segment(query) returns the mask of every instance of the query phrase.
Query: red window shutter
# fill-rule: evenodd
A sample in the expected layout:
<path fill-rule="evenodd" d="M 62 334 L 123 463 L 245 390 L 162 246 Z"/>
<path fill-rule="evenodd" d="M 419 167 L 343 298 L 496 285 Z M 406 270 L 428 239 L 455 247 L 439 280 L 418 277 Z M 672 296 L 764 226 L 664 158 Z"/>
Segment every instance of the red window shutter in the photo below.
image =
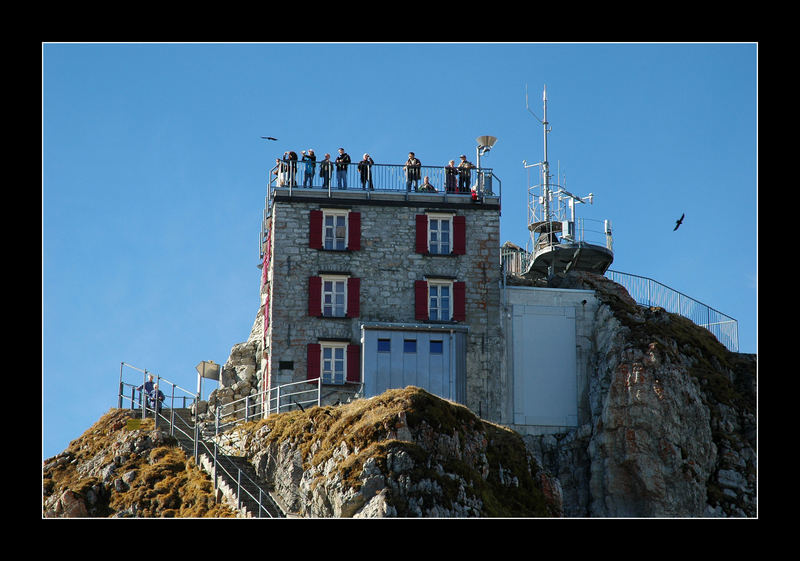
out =
<path fill-rule="evenodd" d="M 361 213 L 357 212 L 350 212 L 348 215 L 348 249 L 352 251 L 360 250 L 361 232 Z"/>
<path fill-rule="evenodd" d="M 322 315 L 322 294 L 321 296 L 322 281 L 321 277 L 309 277 L 308 291 L 309 289 L 308 298 L 308 315 L 317 317 Z"/>
<path fill-rule="evenodd" d="M 362 381 L 361 380 L 360 345 L 354 345 L 352 344 L 347 346 L 346 353 L 347 364 L 346 381 L 358 383 Z"/>
<path fill-rule="evenodd" d="M 347 283 L 347 317 L 358 317 L 360 313 L 360 278 L 348 278 Z"/>
<path fill-rule="evenodd" d="M 321 374 L 320 362 L 321 358 L 321 345 L 319 344 L 312 343 L 307 345 L 307 380 L 319 378 Z"/>
<path fill-rule="evenodd" d="M 453 217 L 453 254 L 466 254 L 466 221 L 465 216 L 457 215 Z"/>
<path fill-rule="evenodd" d="M 416 253 L 428 254 L 428 217 L 424 214 L 416 215 Z"/>
<path fill-rule="evenodd" d="M 428 311 L 428 283 L 423 280 L 415 281 L 415 319 L 419 321 L 429 320 Z"/>
<path fill-rule="evenodd" d="M 322 241 L 322 236 L 323 214 L 321 210 L 311 210 L 309 214 L 309 247 L 315 249 L 322 249 L 323 246 Z"/>
<path fill-rule="evenodd" d="M 453 282 L 453 321 L 465 321 L 466 317 L 465 310 L 466 310 L 465 293 L 465 282 Z"/>

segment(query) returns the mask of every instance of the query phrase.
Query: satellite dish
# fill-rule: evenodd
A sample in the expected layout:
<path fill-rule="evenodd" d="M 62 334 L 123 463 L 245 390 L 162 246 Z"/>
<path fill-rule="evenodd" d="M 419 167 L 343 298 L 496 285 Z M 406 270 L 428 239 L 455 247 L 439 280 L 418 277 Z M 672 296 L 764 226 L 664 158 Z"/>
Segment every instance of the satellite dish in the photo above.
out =
<path fill-rule="evenodd" d="M 486 136 L 479 136 L 476 140 L 479 145 L 483 147 L 491 148 L 497 142 L 497 138 L 493 136 L 484 135 Z"/>

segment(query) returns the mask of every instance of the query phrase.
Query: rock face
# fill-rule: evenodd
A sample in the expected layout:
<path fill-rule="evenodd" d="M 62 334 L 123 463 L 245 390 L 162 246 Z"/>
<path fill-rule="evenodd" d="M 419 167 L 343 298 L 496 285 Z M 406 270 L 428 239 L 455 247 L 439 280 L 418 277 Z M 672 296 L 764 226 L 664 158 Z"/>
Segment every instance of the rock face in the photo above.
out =
<path fill-rule="evenodd" d="M 274 490 L 274 496 L 288 514 L 303 517 L 413 517 L 559 516 L 561 512 L 560 485 L 542 470 L 517 434 L 503 427 L 482 421 L 466 408 L 434 396 L 418 388 L 409 387 L 403 390 L 390 390 L 379 396 L 338 406 L 319 407 L 272 416 L 262 422 L 243 424 L 227 437 L 229 452 L 237 450 L 251 461 L 258 473 Z"/>
<path fill-rule="evenodd" d="M 730 353 L 707 331 L 684 318 L 658 309 L 637 307 L 622 288 L 605 278 L 578 272 L 560 280 L 562 286 L 594 289 L 602 301 L 594 343 L 596 351 L 587 397 L 592 420 L 570 433 L 525 438 L 538 460 L 560 480 L 564 493 L 565 516 L 618 517 L 679 517 L 756 516 L 755 356 Z"/>
<path fill-rule="evenodd" d="M 210 478 L 188 459 L 165 429 L 153 429 L 153 419 L 142 421 L 129 410 L 112 409 L 60 454 L 46 460 L 43 465 L 43 517 L 234 517 L 234 511 L 225 505 L 217 503 Z"/>

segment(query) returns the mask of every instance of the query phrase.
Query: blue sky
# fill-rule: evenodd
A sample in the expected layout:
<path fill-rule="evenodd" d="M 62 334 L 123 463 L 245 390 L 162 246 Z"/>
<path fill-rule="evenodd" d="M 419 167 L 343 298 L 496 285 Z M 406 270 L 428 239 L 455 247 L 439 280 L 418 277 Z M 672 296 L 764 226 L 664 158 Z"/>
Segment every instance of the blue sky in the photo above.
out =
<path fill-rule="evenodd" d="M 502 180 L 501 240 L 526 245 L 527 176 L 522 163 L 542 161 L 542 128 L 524 107 L 527 84 L 531 108 L 541 118 L 541 90 L 548 85 L 549 161 L 565 175 L 568 188 L 577 195 L 595 194 L 593 205 L 580 207 L 580 217 L 611 220 L 614 227 L 615 270 L 650 277 L 739 320 L 740 351 L 757 353 L 757 45 L 752 43 L 666 44 L 47 44 L 42 46 L 42 265 L 43 459 L 57 454 L 115 405 L 121 361 L 151 371 L 192 390 L 196 387 L 195 365 L 206 359 L 224 364 L 233 345 L 247 339 L 259 306 L 258 238 L 268 168 L 283 151 L 313 148 L 320 155 L 343 146 L 355 160 L 368 151 L 377 163 L 401 164 L 412 150 L 424 165 L 442 165 L 464 152 L 474 161 L 476 136 L 495 135 L 499 141 L 482 162 Z M 683 212 L 687 218 L 676 233 L 672 226 Z"/>

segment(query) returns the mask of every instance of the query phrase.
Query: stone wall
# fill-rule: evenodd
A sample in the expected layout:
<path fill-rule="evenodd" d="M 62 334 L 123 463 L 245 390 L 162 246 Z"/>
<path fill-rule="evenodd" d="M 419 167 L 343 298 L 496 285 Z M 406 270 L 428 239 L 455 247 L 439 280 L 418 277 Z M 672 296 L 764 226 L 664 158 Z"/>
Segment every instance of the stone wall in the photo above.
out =
<path fill-rule="evenodd" d="M 271 259 L 262 298 L 269 306 L 262 370 L 270 373 L 271 386 L 305 380 L 307 373 L 306 345 L 321 338 L 360 343 L 360 325 L 365 322 L 415 322 L 415 303 L 414 282 L 429 276 L 449 277 L 466 283 L 466 319 L 459 324 L 469 326 L 467 358 L 467 406 L 489 419 L 499 420 L 501 401 L 501 380 L 502 340 L 500 331 L 499 208 L 494 205 L 368 200 L 364 198 L 344 200 L 296 198 L 274 201 L 270 221 Z M 322 272 L 342 272 L 360 279 L 360 312 L 357 318 L 321 318 L 308 316 L 308 279 Z M 309 247 L 309 211 L 340 205 L 361 214 L 360 250 L 326 251 Z M 417 253 L 415 249 L 416 216 L 430 210 L 465 216 L 466 250 L 463 255 L 434 256 Z"/>

